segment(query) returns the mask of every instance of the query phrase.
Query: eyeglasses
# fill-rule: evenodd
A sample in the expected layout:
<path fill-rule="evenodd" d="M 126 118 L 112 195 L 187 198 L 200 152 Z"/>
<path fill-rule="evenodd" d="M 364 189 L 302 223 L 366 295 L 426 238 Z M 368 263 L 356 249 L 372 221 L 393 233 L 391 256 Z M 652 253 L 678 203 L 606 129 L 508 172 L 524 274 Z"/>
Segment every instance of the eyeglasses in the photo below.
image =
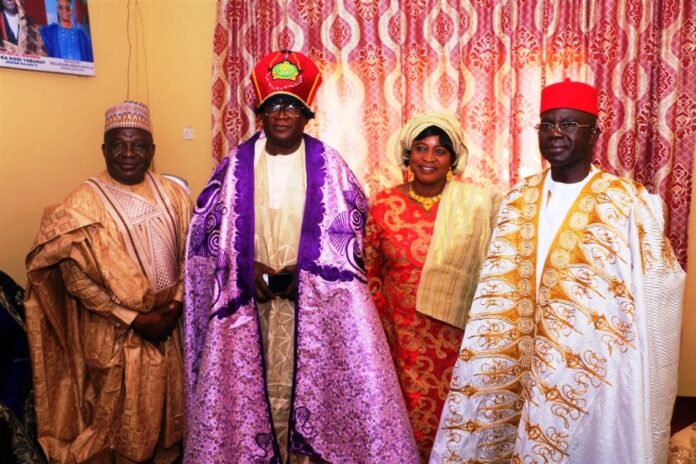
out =
<path fill-rule="evenodd" d="M 586 124 L 581 124 L 577 122 L 573 121 L 565 121 L 561 122 L 555 123 L 544 122 L 537 124 L 534 128 L 541 134 L 549 134 L 556 130 L 562 133 L 570 135 L 575 133 L 578 128 L 594 128 L 596 125 Z"/>
<path fill-rule="evenodd" d="M 58 5 L 57 9 L 62 10 L 71 11 L 72 8 L 71 5 Z"/>
<path fill-rule="evenodd" d="M 119 156 L 123 154 L 127 149 L 130 146 L 133 152 L 140 156 L 144 156 L 148 154 L 148 153 L 152 147 L 152 143 L 142 142 L 135 142 L 131 144 L 127 143 L 119 142 L 112 143 L 106 143 L 105 145 L 115 156 Z"/>
<path fill-rule="evenodd" d="M 279 115 L 282 110 L 285 114 L 289 117 L 296 118 L 300 116 L 301 112 L 301 108 L 293 104 L 289 104 L 277 103 L 278 104 L 267 105 L 264 109 L 264 114 L 269 117 L 273 116 L 274 117 Z"/>

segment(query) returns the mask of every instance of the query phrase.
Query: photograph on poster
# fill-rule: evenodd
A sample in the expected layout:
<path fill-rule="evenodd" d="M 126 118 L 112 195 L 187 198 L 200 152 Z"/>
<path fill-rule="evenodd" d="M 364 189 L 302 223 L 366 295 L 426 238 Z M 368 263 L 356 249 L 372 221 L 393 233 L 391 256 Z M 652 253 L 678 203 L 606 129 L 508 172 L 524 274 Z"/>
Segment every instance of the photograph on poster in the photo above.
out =
<path fill-rule="evenodd" d="M 95 75 L 87 0 L 0 0 L 0 67 L 83 75 L 91 76 Z"/>

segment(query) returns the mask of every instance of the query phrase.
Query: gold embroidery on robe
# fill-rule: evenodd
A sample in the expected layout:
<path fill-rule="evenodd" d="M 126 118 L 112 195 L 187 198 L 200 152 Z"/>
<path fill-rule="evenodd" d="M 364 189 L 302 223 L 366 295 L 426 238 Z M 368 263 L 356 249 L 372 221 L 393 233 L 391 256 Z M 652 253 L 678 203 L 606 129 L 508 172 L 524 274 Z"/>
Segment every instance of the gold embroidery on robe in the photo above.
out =
<path fill-rule="evenodd" d="M 679 325 L 684 274 L 675 262 L 661 223 L 642 185 L 599 171 L 584 186 L 552 241 L 541 275 L 537 275 L 534 262 L 543 173 L 521 181 L 505 199 L 481 275 L 441 423 L 431 463 L 508 462 L 600 462 L 605 448 L 633 447 L 636 463 L 665 457 L 671 404 L 676 393 L 676 365 Z M 609 442 L 587 438 L 591 424 L 600 424 L 606 408 L 615 407 L 628 396 L 632 405 L 613 412 L 620 419 L 626 413 L 625 427 L 635 444 L 624 443 L 627 437 Z M 662 328 L 651 322 L 661 310 Z M 650 425 L 641 423 L 646 416 L 652 418 Z M 588 454 L 571 456 L 571 450 Z"/>

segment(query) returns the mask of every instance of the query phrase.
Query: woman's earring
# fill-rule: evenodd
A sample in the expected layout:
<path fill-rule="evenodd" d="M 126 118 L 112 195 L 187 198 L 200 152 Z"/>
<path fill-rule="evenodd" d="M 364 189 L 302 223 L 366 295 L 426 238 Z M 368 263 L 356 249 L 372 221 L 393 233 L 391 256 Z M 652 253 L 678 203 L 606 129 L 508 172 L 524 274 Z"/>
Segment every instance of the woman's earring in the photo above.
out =
<path fill-rule="evenodd" d="M 409 164 L 403 172 L 404 182 L 410 182 L 412 181 L 414 176 L 411 168 Z"/>
<path fill-rule="evenodd" d="M 453 177 L 454 177 L 452 169 L 450 168 L 447 173 L 446 177 L 446 181 L 448 182 L 452 181 Z"/>

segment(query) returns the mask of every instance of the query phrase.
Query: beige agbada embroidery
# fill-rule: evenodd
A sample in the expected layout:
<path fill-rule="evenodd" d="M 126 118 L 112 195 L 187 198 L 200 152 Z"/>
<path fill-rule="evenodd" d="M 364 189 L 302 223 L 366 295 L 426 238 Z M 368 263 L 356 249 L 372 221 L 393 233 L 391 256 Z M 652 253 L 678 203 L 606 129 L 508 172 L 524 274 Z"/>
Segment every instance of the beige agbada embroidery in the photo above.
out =
<path fill-rule="evenodd" d="M 178 246 L 174 210 L 158 179 L 148 173 L 144 179 L 153 196 L 152 201 L 134 193 L 96 178 L 89 179 L 88 183 L 100 197 L 120 231 L 129 254 L 148 278 L 152 289 L 157 292 L 177 284 L 179 275 L 177 254 Z"/>
<path fill-rule="evenodd" d="M 303 141 L 296 152 L 288 155 L 270 156 L 265 150 L 265 139 L 260 137 L 255 146 L 256 161 L 254 171 L 254 206 L 255 216 L 254 259 L 276 270 L 297 263 L 306 195 L 305 145 Z M 287 442 L 294 359 L 295 307 L 292 301 L 276 297 L 271 302 L 258 304 L 264 350 L 267 386 L 274 426 L 284 463 L 287 459 Z M 313 462 L 308 456 L 290 455 L 289 464 Z M 269 170 L 270 163 L 277 164 Z"/>

